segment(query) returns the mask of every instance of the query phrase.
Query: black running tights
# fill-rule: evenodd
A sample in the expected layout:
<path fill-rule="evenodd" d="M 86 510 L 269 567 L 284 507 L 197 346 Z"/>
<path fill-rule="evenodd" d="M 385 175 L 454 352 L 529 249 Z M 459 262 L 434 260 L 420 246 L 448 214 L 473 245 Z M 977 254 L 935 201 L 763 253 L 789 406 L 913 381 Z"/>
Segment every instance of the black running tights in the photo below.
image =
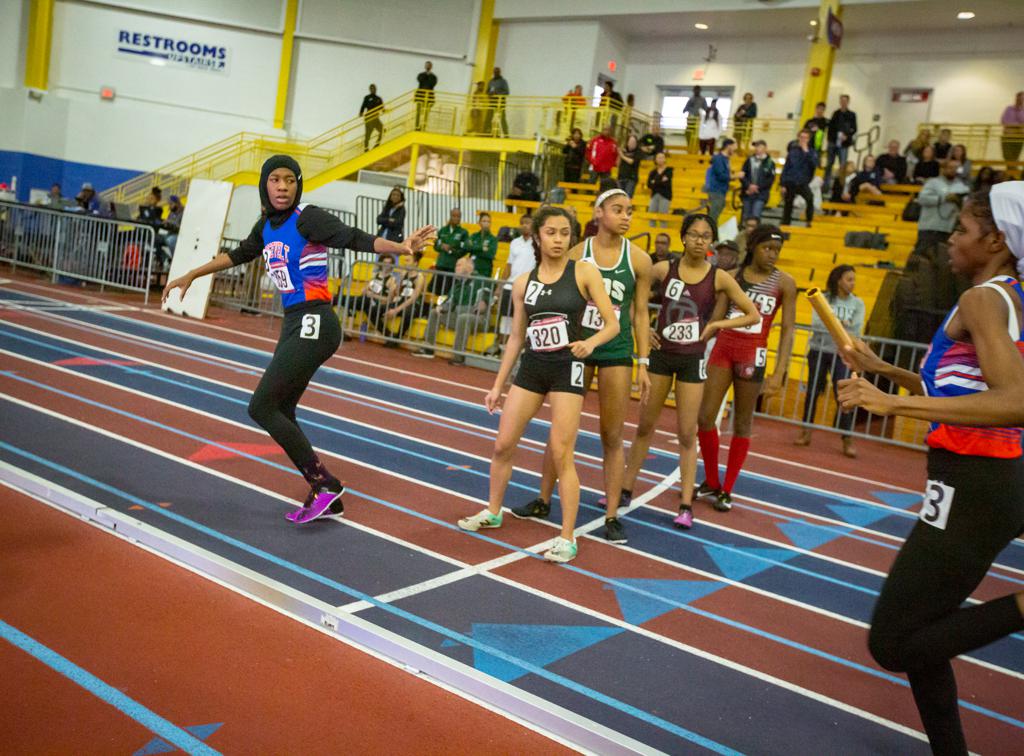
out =
<path fill-rule="evenodd" d="M 973 606 L 961 606 L 983 578 L 998 554 L 1024 531 L 1024 465 L 1020 459 L 1010 460 L 958 455 L 944 450 L 932 449 L 928 458 L 929 491 L 923 504 L 922 515 L 898 555 L 883 588 L 874 612 L 868 646 L 877 663 L 888 670 L 906 673 L 933 752 L 940 755 L 968 753 L 959 715 L 957 689 L 951 659 L 1024 628 L 1024 619 L 1013 594 Z M 943 528 L 941 514 L 944 508 L 948 513 Z"/>
<path fill-rule="evenodd" d="M 300 470 L 306 469 L 317 458 L 310 443 L 297 423 L 295 413 L 298 402 L 317 369 L 333 354 L 340 344 L 341 336 L 340 324 L 329 304 L 324 303 L 285 314 L 279 339 L 274 354 L 249 403 L 249 416 L 268 432 Z"/>

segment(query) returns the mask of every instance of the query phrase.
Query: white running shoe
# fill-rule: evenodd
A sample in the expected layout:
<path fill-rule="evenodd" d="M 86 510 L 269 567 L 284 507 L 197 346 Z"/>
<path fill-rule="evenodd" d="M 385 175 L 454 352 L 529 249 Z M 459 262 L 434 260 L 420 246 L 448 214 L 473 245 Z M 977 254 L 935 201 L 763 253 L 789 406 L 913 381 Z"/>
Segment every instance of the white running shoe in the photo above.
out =
<path fill-rule="evenodd" d="M 542 556 L 549 561 L 561 563 L 569 562 L 577 556 L 578 548 L 575 541 L 570 541 L 561 537 L 557 537 L 552 545 Z"/>
<path fill-rule="evenodd" d="M 460 529 L 474 532 L 480 529 L 493 528 L 499 528 L 502 524 L 502 515 L 500 512 L 496 515 L 491 513 L 486 509 L 481 512 L 472 516 L 460 519 L 457 524 Z"/>

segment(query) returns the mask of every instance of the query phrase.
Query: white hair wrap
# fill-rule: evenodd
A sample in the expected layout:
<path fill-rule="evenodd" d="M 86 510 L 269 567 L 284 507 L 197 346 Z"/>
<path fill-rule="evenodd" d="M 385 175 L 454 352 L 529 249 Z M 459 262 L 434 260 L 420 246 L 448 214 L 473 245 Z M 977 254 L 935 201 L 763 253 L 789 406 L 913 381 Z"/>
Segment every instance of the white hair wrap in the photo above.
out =
<path fill-rule="evenodd" d="M 1007 246 L 1017 259 L 1017 271 L 1024 277 L 1024 180 L 999 183 L 991 188 L 990 201 L 996 226 L 1004 234 Z"/>
<path fill-rule="evenodd" d="M 613 196 L 619 195 L 628 196 L 627 192 L 626 192 L 620 188 L 612 188 L 599 195 L 596 200 L 594 205 L 595 209 L 600 206 L 608 199 Z"/>

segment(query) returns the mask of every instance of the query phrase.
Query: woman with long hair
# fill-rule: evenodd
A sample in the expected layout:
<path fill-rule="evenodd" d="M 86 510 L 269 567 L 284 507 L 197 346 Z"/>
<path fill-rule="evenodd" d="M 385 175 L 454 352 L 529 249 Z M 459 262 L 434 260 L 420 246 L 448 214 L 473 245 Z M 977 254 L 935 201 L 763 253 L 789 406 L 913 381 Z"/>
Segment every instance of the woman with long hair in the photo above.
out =
<path fill-rule="evenodd" d="M 391 190 L 383 208 L 377 219 L 378 229 L 377 236 L 398 243 L 402 242 L 404 238 L 404 224 L 406 212 L 404 193 L 400 187 L 396 186 Z"/>
<path fill-rule="evenodd" d="M 807 379 L 803 418 L 804 423 L 813 423 L 818 399 L 825 389 L 827 377 L 831 377 L 833 392 L 837 395 L 839 381 L 849 378 L 849 372 L 836 352 L 836 346 L 815 310 L 812 314 L 812 335 L 808 343 L 807 366 Z M 827 278 L 825 297 L 837 317 L 851 337 L 859 338 L 863 329 L 866 313 L 865 303 L 853 293 L 856 281 L 856 272 L 852 266 L 844 264 L 834 267 Z M 857 457 L 852 437 L 849 433 L 853 427 L 856 413 L 837 411 L 834 425 L 847 432 L 842 435 L 843 455 L 853 458 Z M 794 443 L 798 446 L 809 446 L 811 441 L 811 427 L 805 426 Z"/>
<path fill-rule="evenodd" d="M 533 215 L 533 242 L 538 266 L 518 277 L 513 284 L 513 329 L 492 388 L 485 397 L 485 406 L 491 414 L 500 408 L 502 390 L 525 344 L 522 361 L 503 407 L 491 464 L 488 509 L 457 521 L 460 528 L 471 531 L 502 527 L 502 502 L 512 473 L 514 453 L 527 426 L 547 400 L 552 411 L 548 449 L 558 474 L 562 521 L 561 534 L 543 556 L 549 561 L 568 562 L 578 554 L 574 531 L 579 502 L 579 484 L 574 461 L 574 450 L 585 390 L 583 362 L 596 348 L 618 335 L 620 325 L 597 267 L 570 259 L 571 226 L 568 214 L 561 208 L 543 207 Z M 589 302 L 593 302 L 602 319 L 602 328 L 588 338 L 582 339 L 582 318 Z"/>
<path fill-rule="evenodd" d="M 344 486 L 324 465 L 296 421 L 295 409 L 316 370 L 335 352 L 341 341 L 341 327 L 332 307 L 327 278 L 328 248 L 349 248 L 364 252 L 411 254 L 424 246 L 435 230 L 431 225 L 418 229 L 401 245 L 342 224 L 338 218 L 315 206 L 301 204 L 302 174 L 298 163 L 288 155 L 274 155 L 262 165 L 259 188 L 263 212 L 249 235 L 235 250 L 217 255 L 213 260 L 167 283 L 163 293 L 164 301 L 175 288 L 183 299 L 194 280 L 264 256 L 269 277 L 280 291 L 284 314 L 279 340 L 271 360 L 249 402 L 249 415 L 280 445 L 311 487 L 302 509 L 288 513 L 289 519 L 303 524 L 331 513 L 341 514 Z"/>
<path fill-rule="evenodd" d="M 846 411 L 860 407 L 880 416 L 898 415 L 930 421 L 927 464 L 928 480 L 919 518 L 895 560 L 876 604 L 868 641 L 871 654 L 884 669 L 906 673 L 934 754 L 967 754 L 952 659 L 1024 629 L 1024 590 L 974 605 L 964 605 L 1001 551 L 1024 532 L 1024 468 L 1021 427 L 1024 423 L 1024 243 L 1024 181 L 995 186 L 990 195 L 974 194 L 965 202 L 949 242 L 950 268 L 973 282 L 935 334 L 919 375 L 882 361 L 860 340 L 843 354 L 853 369 L 882 376 L 906 389 L 910 395 L 885 394 L 862 377 L 841 381 L 839 397 Z"/>
<path fill-rule="evenodd" d="M 708 361 L 708 377 L 698 419 L 698 434 L 706 478 L 698 490 L 697 497 L 710 497 L 715 510 L 730 511 L 732 504 L 731 493 L 749 450 L 752 431 L 752 417 L 759 395 L 772 396 L 780 391 L 792 352 L 795 328 L 796 286 L 793 277 L 776 266 L 783 244 L 782 232 L 775 225 L 760 225 L 749 236 L 747 262 L 735 273 L 739 286 L 758 308 L 761 318 L 752 326 L 721 331 Z M 733 431 L 724 483 L 719 480 L 719 436 L 716 424 L 719 410 L 731 385 L 734 391 L 732 418 Z M 774 373 L 766 379 L 768 334 L 780 309 L 782 314 L 781 331 Z M 726 317 L 742 317 L 742 311 L 733 304 Z"/>
<path fill-rule="evenodd" d="M 681 493 L 679 513 L 674 522 L 680 527 L 689 528 L 693 524 L 692 503 L 695 483 L 697 418 L 707 374 L 705 356 L 708 343 L 720 330 L 750 326 L 760 321 L 760 313 L 748 297 L 743 293 L 734 277 L 707 261 L 707 253 L 716 238 L 716 226 L 708 214 L 694 213 L 684 219 L 680 233 L 684 248 L 683 257 L 656 263 L 651 270 L 651 286 L 659 292 L 661 304 L 655 331 L 658 345 L 651 353 L 649 370 L 651 385 L 649 399 L 642 405 L 636 435 L 630 449 L 623 485 L 623 497 L 629 497 L 646 456 L 664 404 L 670 390 L 674 389 L 677 423 Z M 743 312 L 741 317 L 729 319 L 715 318 L 716 304 L 720 296 Z M 718 309 L 719 316 L 725 312 L 724 306 Z"/>
<path fill-rule="evenodd" d="M 721 135 L 723 130 L 720 112 L 717 106 L 717 98 L 712 100 L 710 107 L 706 110 L 700 123 L 698 133 L 700 154 L 714 155 L 717 141 Z"/>

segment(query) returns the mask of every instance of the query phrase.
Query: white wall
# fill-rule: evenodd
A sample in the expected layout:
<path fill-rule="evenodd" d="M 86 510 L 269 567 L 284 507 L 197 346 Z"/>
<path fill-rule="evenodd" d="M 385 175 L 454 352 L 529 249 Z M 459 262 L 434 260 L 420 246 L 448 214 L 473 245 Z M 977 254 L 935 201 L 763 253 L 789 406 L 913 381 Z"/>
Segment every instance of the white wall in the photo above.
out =
<path fill-rule="evenodd" d="M 0 88 L 10 88 L 22 85 L 24 69 L 24 40 L 27 23 L 27 0 L 0 0 L 0 71 Z"/>
<path fill-rule="evenodd" d="M 597 22 L 574 21 L 570 22 L 501 22 L 495 62 L 500 67 L 513 95 L 561 96 L 577 84 L 581 84 L 585 94 L 590 93 L 596 81 L 594 62 L 602 26 Z"/>

